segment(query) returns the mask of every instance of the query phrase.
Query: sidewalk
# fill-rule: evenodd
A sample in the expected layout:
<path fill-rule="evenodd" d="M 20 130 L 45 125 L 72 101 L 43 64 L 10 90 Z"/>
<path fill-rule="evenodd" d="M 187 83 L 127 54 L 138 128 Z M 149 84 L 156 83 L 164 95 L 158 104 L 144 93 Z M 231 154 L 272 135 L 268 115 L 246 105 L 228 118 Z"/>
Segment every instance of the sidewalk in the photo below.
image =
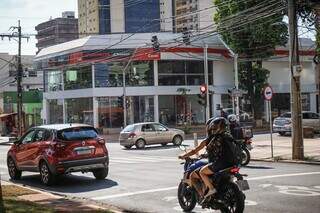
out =
<path fill-rule="evenodd" d="M 91 212 L 112 213 L 110 212 L 116 213 L 120 213 L 121 211 L 112 206 L 105 207 L 101 205 L 97 205 L 92 201 L 81 199 L 70 198 L 56 195 L 38 190 L 33 189 L 8 182 L 4 181 L 1 181 L 2 189 L 4 191 L 6 191 L 9 197 L 4 196 L 5 202 L 7 198 L 9 203 L 15 202 L 19 203 L 20 202 L 31 202 L 33 205 L 44 208 L 52 209 L 56 212 Z M 6 201 L 5 203 L 5 208 L 9 208 L 9 206 L 6 207 Z"/>
<path fill-rule="evenodd" d="M 279 136 L 275 133 L 273 136 L 273 154 L 275 160 L 292 160 L 292 145 L 291 136 Z M 269 137 L 268 140 L 259 140 L 259 135 L 255 135 L 253 139 L 253 150 L 251 150 L 251 159 L 261 160 L 264 159 L 271 159 L 271 141 Z M 308 139 L 304 138 L 304 155 L 306 161 L 316 161 L 320 162 L 320 137 L 319 135 L 312 139 Z"/>

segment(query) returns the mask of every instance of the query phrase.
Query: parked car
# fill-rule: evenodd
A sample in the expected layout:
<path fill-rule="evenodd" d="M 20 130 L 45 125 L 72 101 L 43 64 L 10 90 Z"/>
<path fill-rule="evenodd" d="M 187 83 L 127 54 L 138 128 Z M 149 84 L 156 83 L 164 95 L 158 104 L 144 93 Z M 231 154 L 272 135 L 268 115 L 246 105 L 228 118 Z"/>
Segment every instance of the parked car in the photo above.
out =
<path fill-rule="evenodd" d="M 95 128 L 91 126 L 83 124 L 58 124 L 56 125 L 45 125 L 31 128 L 19 139 L 14 142 L 7 154 L 7 165 L 11 179 L 15 180 L 20 179 L 23 171 L 40 172 L 41 180 L 44 185 L 53 185 L 57 176 L 60 175 L 75 172 L 92 172 L 96 179 L 105 179 L 108 174 L 109 160 L 107 148 L 106 148 L 104 139 L 99 137 Z"/>
<path fill-rule="evenodd" d="M 291 112 L 286 112 L 279 117 L 275 118 L 273 124 L 273 130 L 274 132 L 278 132 L 280 135 L 284 135 L 291 132 L 292 124 L 291 116 Z M 302 114 L 302 126 L 305 127 L 309 127 L 313 128 L 315 132 L 316 132 L 320 131 L 320 123 L 319 114 L 313 112 L 307 111 L 303 111 Z"/>
<path fill-rule="evenodd" d="M 121 131 L 119 138 L 120 145 L 125 147 L 125 148 L 129 149 L 133 146 L 136 146 L 137 149 L 144 149 L 145 145 L 154 144 L 160 144 L 164 146 L 171 142 L 175 145 L 179 145 L 183 142 L 184 138 L 184 131 L 177 129 L 169 128 L 159 123 L 151 122 L 145 123 L 138 123 L 129 125 Z"/>

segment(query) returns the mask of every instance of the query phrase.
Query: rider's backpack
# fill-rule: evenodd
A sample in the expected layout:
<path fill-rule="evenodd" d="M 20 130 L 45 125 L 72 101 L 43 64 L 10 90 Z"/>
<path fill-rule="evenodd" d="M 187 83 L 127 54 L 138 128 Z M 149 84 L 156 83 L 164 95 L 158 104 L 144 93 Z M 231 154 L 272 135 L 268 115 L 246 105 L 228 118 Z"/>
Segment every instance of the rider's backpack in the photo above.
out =
<path fill-rule="evenodd" d="M 241 144 L 236 141 L 237 140 L 231 139 L 233 140 L 229 140 L 228 142 L 230 149 L 231 152 L 233 156 L 233 164 L 236 165 L 240 165 L 242 161 L 242 153 Z"/>

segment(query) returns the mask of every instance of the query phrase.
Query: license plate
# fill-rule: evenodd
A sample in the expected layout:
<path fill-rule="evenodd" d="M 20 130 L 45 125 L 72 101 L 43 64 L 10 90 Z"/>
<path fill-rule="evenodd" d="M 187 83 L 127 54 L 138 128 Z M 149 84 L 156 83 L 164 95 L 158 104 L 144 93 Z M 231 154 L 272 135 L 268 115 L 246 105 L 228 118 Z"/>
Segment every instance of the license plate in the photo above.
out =
<path fill-rule="evenodd" d="M 236 182 L 236 183 L 241 191 L 249 190 L 249 185 L 247 180 L 239 180 L 237 181 Z"/>
<path fill-rule="evenodd" d="M 76 151 L 77 155 L 91 154 L 93 150 L 91 149 L 84 149 L 82 150 L 78 150 Z"/>

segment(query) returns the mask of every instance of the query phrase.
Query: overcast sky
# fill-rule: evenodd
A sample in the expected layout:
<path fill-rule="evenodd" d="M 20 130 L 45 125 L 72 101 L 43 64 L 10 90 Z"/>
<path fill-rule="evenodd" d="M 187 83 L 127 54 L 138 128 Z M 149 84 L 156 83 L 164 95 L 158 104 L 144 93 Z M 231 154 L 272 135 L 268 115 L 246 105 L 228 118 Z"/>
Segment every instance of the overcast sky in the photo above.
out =
<path fill-rule="evenodd" d="M 52 17 L 52 18 L 61 17 L 61 13 L 64 11 L 75 11 L 77 17 L 77 0 L 0 0 L 0 33 L 9 33 L 10 26 L 18 26 L 18 21 L 20 18 L 22 29 L 22 33 L 31 34 L 35 34 L 36 32 L 34 28 L 38 24 L 48 20 Z M 15 40 L 8 41 L 8 38 L 6 38 L 2 41 L 0 38 L 0 52 L 8 52 L 11 54 L 17 54 L 18 50 L 18 44 Z M 26 39 L 23 39 L 22 48 L 22 55 L 35 55 L 37 49 L 35 45 L 36 41 L 35 37 L 33 35 L 27 44 Z"/>

